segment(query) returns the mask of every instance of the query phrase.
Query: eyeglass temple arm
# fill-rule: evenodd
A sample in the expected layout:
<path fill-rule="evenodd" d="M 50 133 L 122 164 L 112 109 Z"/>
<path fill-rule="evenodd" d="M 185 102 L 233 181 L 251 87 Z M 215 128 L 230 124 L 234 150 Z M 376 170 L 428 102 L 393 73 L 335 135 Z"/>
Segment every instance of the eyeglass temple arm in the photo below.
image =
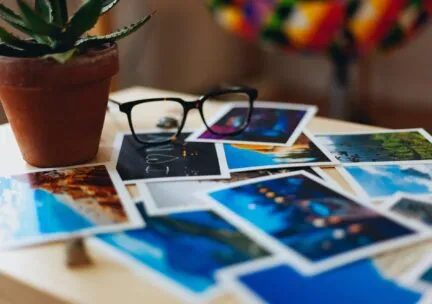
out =
<path fill-rule="evenodd" d="M 120 107 L 122 103 L 121 103 L 110 98 L 108 98 L 108 102 L 106 110 L 107 112 L 111 112 L 110 111 L 109 103 L 112 103 L 118 105 Z"/>
<path fill-rule="evenodd" d="M 120 106 L 122 103 L 119 102 L 110 98 L 109 97 L 108 101 L 115 104 Z"/>

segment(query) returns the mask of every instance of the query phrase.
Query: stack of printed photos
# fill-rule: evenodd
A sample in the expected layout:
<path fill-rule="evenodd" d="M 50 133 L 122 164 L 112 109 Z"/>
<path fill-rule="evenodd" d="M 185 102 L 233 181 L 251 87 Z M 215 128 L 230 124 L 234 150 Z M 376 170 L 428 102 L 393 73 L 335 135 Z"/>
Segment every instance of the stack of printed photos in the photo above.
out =
<path fill-rule="evenodd" d="M 135 272 L 142 274 L 188 303 L 210 301 L 226 293 L 232 294 L 245 303 L 415 303 L 424 300 L 432 289 L 432 164 L 432 138 L 425 130 L 417 129 L 335 134 L 313 134 L 306 129 L 317 110 L 314 106 L 257 102 L 249 127 L 237 136 L 216 136 L 205 128 L 182 134 L 174 143 L 146 147 L 135 141 L 131 133 L 117 134 L 111 163 L 70 168 L 46 170 L 0 177 L 0 213 L 8 216 L 0 217 L 0 248 L 4 249 L 81 236 L 99 234 L 90 244 L 101 247 Z M 236 119 L 235 108 L 245 106 L 236 102 L 215 115 L 212 126 Z M 404 268 L 408 253 L 419 246 L 425 250 L 416 252 L 416 262 L 395 274 L 388 274 L 387 259 Z M 141 130 L 140 138 L 160 136 L 161 130 Z M 132 198 L 125 189 L 136 186 L 139 194 Z M 339 182 L 342 178 L 353 190 L 348 192 Z"/>

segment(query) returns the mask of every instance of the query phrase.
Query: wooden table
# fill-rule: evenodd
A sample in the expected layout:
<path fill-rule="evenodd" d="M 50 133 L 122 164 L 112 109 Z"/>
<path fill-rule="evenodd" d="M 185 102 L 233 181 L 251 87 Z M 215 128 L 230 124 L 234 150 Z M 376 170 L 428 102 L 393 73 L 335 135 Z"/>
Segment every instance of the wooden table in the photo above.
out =
<path fill-rule="evenodd" d="M 127 304 L 140 303 L 181 303 L 178 299 L 143 277 L 138 277 L 126 266 L 106 254 L 98 248 L 90 245 L 89 250 L 95 262 L 94 266 L 84 269 L 70 270 L 65 267 L 65 246 L 61 243 L 57 243 L 33 248 L 29 248 L 7 252 L 0 252 L 0 304 L 25 303 L 42 304 L 59 303 L 123 303 Z M 1 162 L 0 173 L 18 173 L 32 168 L 23 161 L 17 146 L 9 125 L 0 126 L 0 156 Z M 432 243 L 426 243 L 395 253 L 391 253 L 376 259 L 376 263 L 387 275 L 394 276 L 398 274 L 418 259 L 420 255 L 427 251 L 432 252 Z M 95 162 L 104 162 L 110 159 L 111 147 L 117 131 L 129 131 L 125 115 L 116 111 L 115 107 L 107 115 L 101 143 L 101 149 Z M 354 131 L 364 131 L 378 129 L 373 127 L 315 117 L 308 127 L 311 132 Z M 193 100 L 193 96 L 183 94 L 139 87 L 137 87 L 111 94 L 114 99 L 121 101 L 127 101 L 140 98 L 175 96 Z M 197 113 L 190 113 L 186 127 L 193 128 L 200 125 L 201 121 Z M 327 168 L 326 172 L 336 179 L 343 187 L 350 191 L 349 187 L 335 171 Z M 228 295 L 216 302 L 234 303 L 233 298 Z M 219 108 L 220 104 L 213 104 L 214 112 Z M 155 128 L 144 123 L 141 128 Z"/>

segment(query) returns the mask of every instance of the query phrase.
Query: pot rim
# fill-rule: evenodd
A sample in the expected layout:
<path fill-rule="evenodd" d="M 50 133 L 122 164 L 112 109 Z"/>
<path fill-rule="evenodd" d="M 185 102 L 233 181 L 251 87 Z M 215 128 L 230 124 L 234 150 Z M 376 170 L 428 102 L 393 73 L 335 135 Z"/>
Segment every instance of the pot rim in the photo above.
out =
<path fill-rule="evenodd" d="M 52 59 L 40 57 L 18 57 L 0 56 L 0 86 L 17 87 L 17 88 L 28 89 L 48 88 L 53 89 L 66 86 L 73 86 L 91 83 L 112 77 L 119 71 L 119 62 L 118 45 L 113 43 L 102 49 L 92 49 L 84 54 L 77 56 L 64 64 L 61 64 Z"/>
<path fill-rule="evenodd" d="M 10 63 L 10 61 L 17 61 L 38 62 L 42 62 L 51 63 L 54 65 L 66 65 L 71 63 L 82 58 L 89 57 L 95 57 L 104 55 L 104 54 L 112 51 L 117 48 L 117 42 L 109 42 L 104 44 L 104 47 L 100 49 L 96 48 L 90 48 L 88 52 L 84 53 L 79 53 L 70 60 L 62 64 L 58 62 L 51 58 L 44 58 L 44 56 L 32 57 L 19 57 L 0 55 L 0 64 L 5 63 Z M 56 53 L 51 53 L 54 54 Z"/>

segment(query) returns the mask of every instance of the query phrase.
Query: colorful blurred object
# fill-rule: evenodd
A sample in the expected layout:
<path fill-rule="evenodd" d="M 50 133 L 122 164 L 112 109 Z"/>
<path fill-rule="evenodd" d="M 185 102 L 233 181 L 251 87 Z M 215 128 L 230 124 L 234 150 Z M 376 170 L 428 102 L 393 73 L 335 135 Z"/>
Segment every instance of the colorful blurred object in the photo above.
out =
<path fill-rule="evenodd" d="M 328 54 L 336 63 L 343 58 L 355 58 L 367 55 L 376 50 L 390 50 L 398 47 L 410 39 L 413 35 L 427 20 L 432 12 L 432 0 L 208 0 L 212 11 L 218 21 L 223 27 L 240 36 L 253 41 L 260 41 L 264 46 L 277 47 L 287 51 L 296 50 L 307 53 L 321 53 Z"/>

